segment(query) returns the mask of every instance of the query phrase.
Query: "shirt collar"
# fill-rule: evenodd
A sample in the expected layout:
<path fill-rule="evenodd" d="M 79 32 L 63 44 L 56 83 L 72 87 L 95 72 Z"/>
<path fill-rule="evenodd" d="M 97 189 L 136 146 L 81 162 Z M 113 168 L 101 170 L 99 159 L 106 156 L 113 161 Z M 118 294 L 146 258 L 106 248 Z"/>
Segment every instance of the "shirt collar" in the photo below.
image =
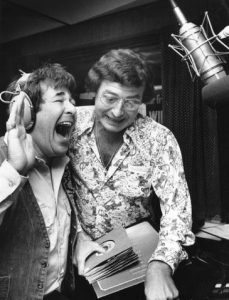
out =
<path fill-rule="evenodd" d="M 7 140 L 8 136 L 8 132 L 6 132 L 4 136 L 4 141 L 6 145 L 8 145 Z"/>
<path fill-rule="evenodd" d="M 54 166 L 54 168 L 58 166 L 61 168 L 65 168 L 68 162 L 69 162 L 69 158 L 66 154 L 65 156 L 57 157 L 53 157 L 51 165 L 52 169 Z M 45 160 L 44 159 L 37 156 L 35 156 L 35 166 L 47 166 L 47 164 Z"/>
<path fill-rule="evenodd" d="M 87 133 L 89 134 L 93 129 L 95 121 L 95 115 L 94 106 L 87 106 L 89 107 L 84 107 L 83 111 L 89 116 L 87 117 L 86 117 L 78 123 L 78 121 L 75 130 L 76 131 L 78 136 L 83 135 L 81 134 Z M 80 110 L 82 108 L 81 106 Z M 77 119 L 77 116 L 76 117 Z"/>
<path fill-rule="evenodd" d="M 124 140 L 128 145 L 129 143 L 129 141 L 132 140 L 134 144 L 136 139 L 136 134 L 138 131 L 137 129 L 142 121 L 144 120 L 144 116 L 140 113 L 139 112 L 137 116 L 136 117 L 136 118 L 132 124 L 128 127 L 124 133 Z"/>

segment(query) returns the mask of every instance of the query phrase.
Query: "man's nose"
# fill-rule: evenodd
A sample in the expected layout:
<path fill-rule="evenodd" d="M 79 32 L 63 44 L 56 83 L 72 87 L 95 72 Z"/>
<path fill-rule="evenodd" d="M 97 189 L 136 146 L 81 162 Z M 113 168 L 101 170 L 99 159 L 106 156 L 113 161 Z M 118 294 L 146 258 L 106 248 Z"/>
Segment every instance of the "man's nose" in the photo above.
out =
<path fill-rule="evenodd" d="M 112 112 L 115 117 L 119 117 L 123 115 L 125 113 L 124 106 L 124 101 L 125 100 L 122 99 L 118 100 L 118 101 L 112 109 Z"/>
<path fill-rule="evenodd" d="M 66 113 L 68 113 L 75 114 L 76 110 L 76 106 L 71 103 L 71 101 L 65 101 L 65 107 Z"/>

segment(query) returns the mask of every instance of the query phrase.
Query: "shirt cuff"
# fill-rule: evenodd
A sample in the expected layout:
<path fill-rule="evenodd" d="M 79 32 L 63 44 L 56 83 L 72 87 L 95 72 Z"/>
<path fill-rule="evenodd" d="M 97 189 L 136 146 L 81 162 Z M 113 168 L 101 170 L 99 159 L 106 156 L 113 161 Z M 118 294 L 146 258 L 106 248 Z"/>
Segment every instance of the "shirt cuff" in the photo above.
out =
<path fill-rule="evenodd" d="M 151 257 L 149 261 L 150 262 L 154 260 L 161 261 L 167 264 L 171 267 L 173 274 L 176 269 L 180 263 L 182 261 L 188 258 L 186 251 L 184 251 L 182 247 L 178 242 L 172 241 L 159 241 L 159 243 L 155 251 Z"/>
<path fill-rule="evenodd" d="M 26 182 L 28 177 L 21 176 L 11 165 L 10 163 L 5 160 L 1 165 L 0 168 L 0 179 L 1 183 L 0 194 L 0 202 L 4 200 L 10 195 L 19 187 L 23 186 L 25 182 Z"/>

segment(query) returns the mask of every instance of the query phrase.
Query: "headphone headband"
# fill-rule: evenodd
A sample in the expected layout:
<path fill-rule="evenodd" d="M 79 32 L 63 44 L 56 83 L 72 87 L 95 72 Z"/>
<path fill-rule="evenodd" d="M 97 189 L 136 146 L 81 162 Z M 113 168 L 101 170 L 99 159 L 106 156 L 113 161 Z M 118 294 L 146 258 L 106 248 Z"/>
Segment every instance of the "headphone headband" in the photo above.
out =
<path fill-rule="evenodd" d="M 9 101 L 4 99 L 3 95 L 5 94 L 9 94 L 15 96 L 19 95 L 21 92 L 24 93 L 24 119 L 25 127 L 26 131 L 31 131 L 33 127 L 35 124 L 36 115 L 35 112 L 34 107 L 30 98 L 27 93 L 22 90 L 21 88 L 21 84 L 22 82 L 26 82 L 31 74 L 32 73 L 26 73 L 21 70 L 19 70 L 21 74 L 21 77 L 17 80 L 14 92 L 8 91 L 2 91 L 0 94 L 0 101 L 4 102 L 2 103 L 11 104 L 12 102 L 12 100 Z"/>

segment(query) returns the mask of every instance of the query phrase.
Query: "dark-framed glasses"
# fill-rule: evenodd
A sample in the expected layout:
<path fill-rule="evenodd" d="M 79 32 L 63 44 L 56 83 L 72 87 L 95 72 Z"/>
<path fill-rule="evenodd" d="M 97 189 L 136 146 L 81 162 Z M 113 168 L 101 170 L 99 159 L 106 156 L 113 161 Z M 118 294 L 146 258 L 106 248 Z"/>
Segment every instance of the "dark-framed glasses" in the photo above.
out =
<path fill-rule="evenodd" d="M 141 100 L 132 98 L 131 99 L 119 97 L 114 95 L 104 94 L 100 97 L 101 102 L 108 107 L 114 107 L 121 101 L 123 101 L 123 108 L 128 111 L 132 111 L 137 110 L 142 103 Z"/>

